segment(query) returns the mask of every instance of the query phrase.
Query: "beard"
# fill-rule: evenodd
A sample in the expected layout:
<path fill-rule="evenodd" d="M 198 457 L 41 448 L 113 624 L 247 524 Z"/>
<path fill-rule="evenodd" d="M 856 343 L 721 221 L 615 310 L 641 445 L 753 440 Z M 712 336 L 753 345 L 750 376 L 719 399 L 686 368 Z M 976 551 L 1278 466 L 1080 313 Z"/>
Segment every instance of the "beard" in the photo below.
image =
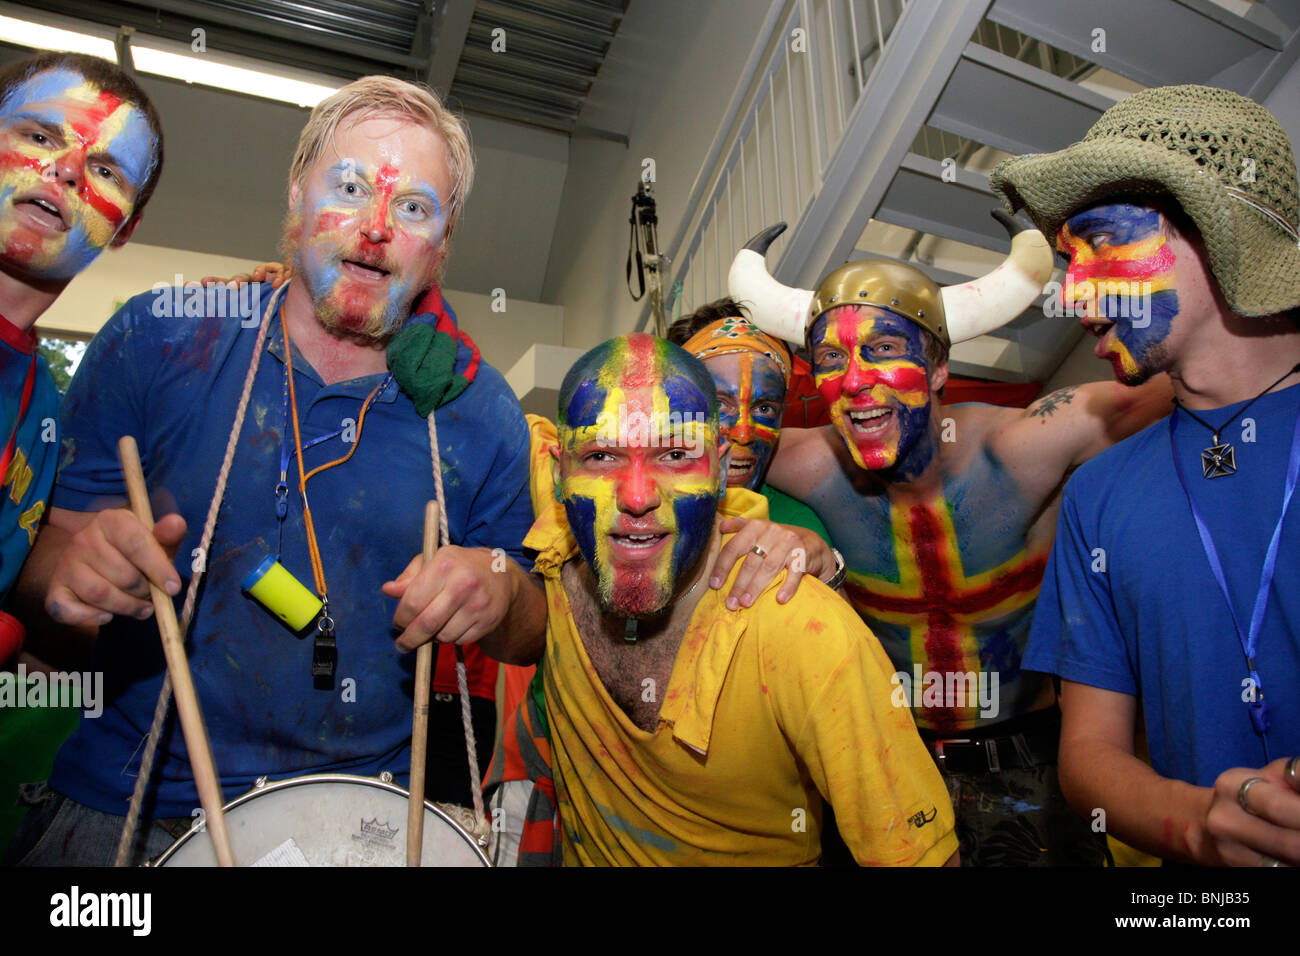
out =
<path fill-rule="evenodd" d="M 316 319 L 332 334 L 369 343 L 382 342 L 392 337 L 406 322 L 415 303 L 431 288 L 440 283 L 446 256 L 440 253 L 423 275 L 399 274 L 385 253 L 368 254 L 358 248 L 338 249 L 331 253 L 325 262 L 319 265 L 310 264 L 301 242 L 303 223 L 300 211 L 294 207 L 288 212 L 282 230 L 280 248 L 281 260 L 292 265 L 293 277 L 301 280 L 312 302 Z M 389 294 L 351 294 L 336 287 L 345 279 L 328 285 L 321 274 L 322 268 L 340 269 L 346 259 L 385 269 L 389 274 Z"/>

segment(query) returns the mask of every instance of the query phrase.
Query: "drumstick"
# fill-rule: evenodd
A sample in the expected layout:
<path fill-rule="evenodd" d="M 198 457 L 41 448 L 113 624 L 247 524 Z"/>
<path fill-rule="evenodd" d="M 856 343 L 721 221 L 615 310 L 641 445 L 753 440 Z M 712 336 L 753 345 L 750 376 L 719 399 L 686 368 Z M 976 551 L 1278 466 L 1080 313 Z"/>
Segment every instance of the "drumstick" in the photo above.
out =
<path fill-rule="evenodd" d="M 204 815 L 205 826 L 211 837 L 219 865 L 230 867 L 235 865 L 222 810 L 222 796 L 218 778 L 172 599 L 166 592 L 151 581 L 149 587 L 184 738 Z M 152 531 L 155 524 L 135 438 L 128 435 L 120 438 L 118 448 L 132 510 L 139 521 Z"/>
<path fill-rule="evenodd" d="M 427 730 L 433 661 L 434 641 L 430 640 L 418 647 L 416 660 L 408 807 L 407 866 L 421 866 L 424 813 L 425 777 L 427 754 Z M 424 522 L 422 555 L 425 566 L 434 559 L 438 545 L 439 505 L 436 500 L 427 502 Z"/>

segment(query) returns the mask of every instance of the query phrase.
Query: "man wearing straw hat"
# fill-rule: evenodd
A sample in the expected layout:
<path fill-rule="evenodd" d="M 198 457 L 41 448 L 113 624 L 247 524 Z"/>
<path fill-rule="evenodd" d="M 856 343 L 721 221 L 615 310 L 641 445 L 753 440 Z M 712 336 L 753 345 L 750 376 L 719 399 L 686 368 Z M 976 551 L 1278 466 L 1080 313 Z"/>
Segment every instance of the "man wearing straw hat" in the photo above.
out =
<path fill-rule="evenodd" d="M 1067 485 L 1024 666 L 1061 677 L 1061 782 L 1072 806 L 1122 839 L 1172 861 L 1217 865 L 1300 865 L 1300 590 L 1294 586 L 1300 527 L 1292 502 L 1300 464 L 1300 201 L 1294 155 L 1284 130 L 1265 108 L 1235 93 L 1199 86 L 1177 86 L 1136 93 L 1107 111 L 1080 142 L 1054 154 L 1021 156 L 995 168 L 991 182 L 1013 208 L 1022 207 L 1071 259 L 1066 291 L 1121 381 L 1134 385 L 1163 370 L 1172 381 L 1177 407 L 1172 415 L 1099 455 L 1078 469 Z M 1145 724 L 1151 766 L 1133 756 L 1138 718 Z M 1149 299 L 1148 321 L 1134 322 L 1127 306 L 1141 295 Z"/>

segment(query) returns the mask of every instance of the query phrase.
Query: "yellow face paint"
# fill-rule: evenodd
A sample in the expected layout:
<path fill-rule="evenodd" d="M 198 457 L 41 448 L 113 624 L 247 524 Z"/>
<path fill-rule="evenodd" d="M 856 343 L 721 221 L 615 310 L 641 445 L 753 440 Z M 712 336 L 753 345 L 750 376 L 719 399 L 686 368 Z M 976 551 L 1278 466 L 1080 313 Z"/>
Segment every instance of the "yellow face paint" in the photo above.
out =
<path fill-rule="evenodd" d="M 717 428 L 710 420 L 708 399 L 695 382 L 674 370 L 668 344 L 649 336 L 628 336 L 596 349 L 598 362 L 569 399 L 559 429 L 561 451 L 558 489 L 579 547 L 596 576 L 602 601 L 609 610 L 629 618 L 659 613 L 671 599 L 683 574 L 692 569 L 707 547 L 721 486 Z"/>
<path fill-rule="evenodd" d="M 142 112 L 70 70 L 60 69 L 38 74 L 9 92 L 0 107 L 0 258 L 22 270 L 45 279 L 69 279 L 85 267 L 115 239 L 129 219 L 137 196 L 156 162 L 154 137 Z"/>

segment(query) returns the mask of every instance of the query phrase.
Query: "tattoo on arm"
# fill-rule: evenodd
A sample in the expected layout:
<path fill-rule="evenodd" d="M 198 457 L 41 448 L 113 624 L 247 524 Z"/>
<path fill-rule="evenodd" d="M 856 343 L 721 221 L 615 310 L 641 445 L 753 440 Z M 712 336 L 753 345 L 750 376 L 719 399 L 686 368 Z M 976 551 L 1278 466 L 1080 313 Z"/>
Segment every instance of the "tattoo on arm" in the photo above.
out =
<path fill-rule="evenodd" d="M 1029 417 L 1039 417 L 1045 420 L 1063 406 L 1072 402 L 1074 393 L 1080 386 L 1068 386 L 1051 393 L 1033 404 L 1029 410 Z"/>

